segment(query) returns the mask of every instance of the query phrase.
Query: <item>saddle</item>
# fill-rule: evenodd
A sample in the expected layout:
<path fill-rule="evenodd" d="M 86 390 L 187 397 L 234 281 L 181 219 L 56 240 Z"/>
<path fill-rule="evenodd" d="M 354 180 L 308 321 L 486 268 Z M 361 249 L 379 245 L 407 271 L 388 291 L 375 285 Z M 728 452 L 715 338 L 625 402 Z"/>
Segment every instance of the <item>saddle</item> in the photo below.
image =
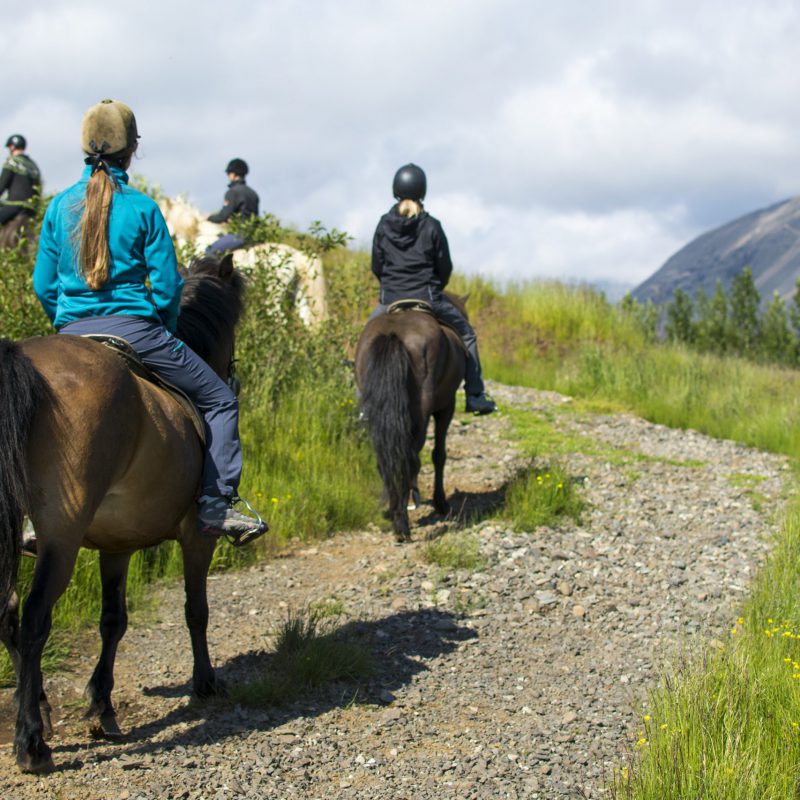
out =
<path fill-rule="evenodd" d="M 188 396 L 180 389 L 162 377 L 142 362 L 138 355 L 128 341 L 120 337 L 109 334 L 85 334 L 81 337 L 96 341 L 111 349 L 116 355 L 120 357 L 131 372 L 141 378 L 165 390 L 178 402 L 190 418 L 201 442 L 205 447 L 205 426 L 202 416 Z"/>
<path fill-rule="evenodd" d="M 432 305 L 426 301 L 414 298 L 408 298 L 395 301 L 387 306 L 386 314 L 395 314 L 407 311 L 416 311 L 428 314 L 434 317 L 440 326 L 445 327 L 453 331 L 456 335 L 458 340 L 465 352 L 468 352 L 459 332 L 451 325 L 446 321 L 436 317 Z"/>
<path fill-rule="evenodd" d="M 400 313 L 406 311 L 417 311 L 429 314 L 434 315 L 432 305 L 426 301 L 412 298 L 396 300 L 387 307 L 386 313 Z"/>

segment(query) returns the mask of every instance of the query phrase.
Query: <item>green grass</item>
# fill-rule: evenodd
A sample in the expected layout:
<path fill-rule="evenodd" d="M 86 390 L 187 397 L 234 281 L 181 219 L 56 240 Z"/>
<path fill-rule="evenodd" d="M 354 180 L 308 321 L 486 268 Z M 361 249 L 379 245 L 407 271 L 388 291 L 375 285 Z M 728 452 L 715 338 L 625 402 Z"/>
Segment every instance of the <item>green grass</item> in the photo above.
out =
<path fill-rule="evenodd" d="M 614 773 L 614 797 L 630 800 L 661 800 L 665 798 L 723 798 L 733 800 L 781 800 L 800 796 L 800 571 L 796 560 L 800 547 L 800 500 L 793 500 L 766 566 L 760 571 L 739 618 L 732 621 L 725 642 L 707 650 L 703 657 L 692 656 L 665 677 L 661 687 L 651 693 L 640 736 L 629 765 Z"/>
<path fill-rule="evenodd" d="M 561 465 L 555 463 L 547 467 L 532 466 L 516 478 L 508 488 L 502 513 L 511 520 L 518 530 L 532 531 L 541 526 L 554 526 L 568 519 L 580 523 L 585 504 L 572 478 Z"/>
<path fill-rule="evenodd" d="M 343 382 L 328 381 L 322 384 L 301 383 L 274 404 L 262 399 L 259 405 L 248 408 L 242 422 L 243 449 L 245 458 L 242 492 L 270 523 L 272 535 L 282 543 L 292 538 L 319 538 L 329 536 L 338 530 L 358 528 L 379 518 L 380 483 L 369 444 L 357 424 L 353 389 Z"/>
<path fill-rule="evenodd" d="M 310 692 L 333 683 L 343 682 L 355 684 L 371 675 L 374 669 L 368 646 L 359 637 L 335 625 L 338 615 L 327 612 L 321 615 L 313 610 L 302 613 L 291 614 L 278 632 L 274 654 L 264 671 L 245 682 L 231 687 L 231 697 L 237 702 L 249 706 L 266 707 L 287 704 Z"/>
<path fill-rule="evenodd" d="M 485 358 L 488 373 L 498 380 L 553 390 L 582 399 L 599 400 L 618 410 L 630 410 L 651 421 L 677 428 L 691 428 L 719 438 L 731 439 L 766 450 L 800 457 L 800 427 L 795 423 L 800 417 L 800 373 L 794 370 L 757 365 L 743 360 L 693 354 L 679 347 L 650 346 L 636 352 L 588 346 L 582 350 L 565 356 L 556 364 L 550 362 L 521 365 L 497 365 L 491 354 Z"/>
<path fill-rule="evenodd" d="M 421 557 L 426 563 L 435 565 L 445 570 L 476 570 L 481 568 L 485 563 L 480 553 L 480 540 L 475 534 L 465 533 L 457 531 L 446 533 L 442 536 L 426 543 L 421 552 Z"/>

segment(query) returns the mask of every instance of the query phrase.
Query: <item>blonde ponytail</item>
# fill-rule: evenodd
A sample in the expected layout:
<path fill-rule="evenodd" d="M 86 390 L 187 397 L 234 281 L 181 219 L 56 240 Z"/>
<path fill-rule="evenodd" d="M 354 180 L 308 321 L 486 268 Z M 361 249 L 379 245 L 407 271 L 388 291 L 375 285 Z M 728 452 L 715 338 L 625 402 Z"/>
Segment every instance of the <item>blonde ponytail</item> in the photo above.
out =
<path fill-rule="evenodd" d="M 404 217 L 415 217 L 422 213 L 422 206 L 420 202 L 407 198 L 401 200 L 398 205 L 398 213 Z"/>
<path fill-rule="evenodd" d="M 93 165 L 93 173 L 88 182 L 83 205 L 83 210 L 77 233 L 79 237 L 78 262 L 80 272 L 90 289 L 98 290 L 106 283 L 109 277 L 111 258 L 108 237 L 109 216 L 114 193 L 120 191 L 116 178 L 111 173 L 109 164 L 127 171 L 137 146 L 135 142 L 133 146 L 113 156 L 93 155 L 85 161 Z"/>
<path fill-rule="evenodd" d="M 87 186 L 82 217 L 80 223 L 79 265 L 81 273 L 90 289 L 98 290 L 108 281 L 111 259 L 108 238 L 108 221 L 113 195 L 117 189 L 114 179 L 103 169 L 98 169 L 91 177 Z"/>

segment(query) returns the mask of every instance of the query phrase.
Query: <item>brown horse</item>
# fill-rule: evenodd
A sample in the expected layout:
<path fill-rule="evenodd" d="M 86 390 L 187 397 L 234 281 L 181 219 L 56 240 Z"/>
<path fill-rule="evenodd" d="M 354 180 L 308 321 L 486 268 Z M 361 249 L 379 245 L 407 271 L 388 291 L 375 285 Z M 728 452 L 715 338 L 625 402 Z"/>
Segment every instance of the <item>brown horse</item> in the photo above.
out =
<path fill-rule="evenodd" d="M 111 696 L 116 649 L 127 627 L 125 592 L 128 564 L 134 551 L 176 538 L 183 552 L 186 598 L 185 614 L 194 655 L 193 686 L 197 696 L 209 696 L 220 690 L 210 661 L 206 637 L 208 614 L 206 579 L 216 541 L 197 532 L 195 498 L 201 475 L 203 449 L 188 414 L 171 394 L 132 373 L 118 355 L 100 343 L 77 336 L 58 335 L 13 342 L 0 339 L 0 597 L 12 599 L 5 609 L 0 605 L 0 638 L 8 649 L 17 674 L 15 756 L 21 771 L 41 773 L 54 769 L 51 752 L 43 737 L 49 728 L 49 710 L 42 686 L 41 655 L 50 630 L 53 606 L 69 582 L 80 546 L 98 549 L 102 584 L 101 655 L 87 687 L 89 716 L 97 718 L 108 737 L 120 736 Z M 242 310 L 243 281 L 228 258 L 197 261 L 186 275 L 178 334 L 224 378 L 232 361 L 234 329 Z M 27 513 L 35 527 L 39 554 L 20 626 L 13 584 L 16 572 L 23 514 Z"/>
<path fill-rule="evenodd" d="M 455 410 L 456 393 L 464 377 L 466 358 L 464 347 L 455 331 L 440 324 L 432 314 L 415 309 L 378 315 L 368 322 L 361 335 L 356 350 L 356 379 L 361 395 L 361 411 L 367 422 L 389 505 L 389 511 L 396 540 L 410 541 L 408 502 L 410 496 L 419 497 L 417 481 L 420 464 L 419 454 L 425 442 L 427 428 L 431 415 L 435 422 L 433 461 L 435 471 L 433 505 L 439 513 L 446 514 L 449 510 L 444 488 L 447 431 Z M 463 310 L 464 302 L 448 295 Z"/>
<path fill-rule="evenodd" d="M 33 234 L 36 227 L 33 223 L 33 218 L 26 213 L 19 213 L 9 221 L 0 226 L 0 249 L 12 249 L 18 246 L 22 240 L 26 245 L 26 249 L 30 250 L 35 247 L 35 242 L 28 235 Z"/>

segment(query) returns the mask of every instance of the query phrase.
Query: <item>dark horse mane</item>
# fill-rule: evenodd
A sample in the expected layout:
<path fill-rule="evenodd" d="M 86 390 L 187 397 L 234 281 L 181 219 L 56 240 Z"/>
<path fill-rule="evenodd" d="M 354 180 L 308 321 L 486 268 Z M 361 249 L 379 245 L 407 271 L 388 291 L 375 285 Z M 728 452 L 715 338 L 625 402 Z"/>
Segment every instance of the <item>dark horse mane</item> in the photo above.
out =
<path fill-rule="evenodd" d="M 184 284 L 177 330 L 177 335 L 202 358 L 207 360 L 221 341 L 232 341 L 235 328 L 243 311 L 245 284 L 245 278 L 231 266 L 230 278 L 226 281 L 219 277 L 219 260 L 210 256 L 197 259 L 191 263 L 188 269 L 181 268 Z"/>

